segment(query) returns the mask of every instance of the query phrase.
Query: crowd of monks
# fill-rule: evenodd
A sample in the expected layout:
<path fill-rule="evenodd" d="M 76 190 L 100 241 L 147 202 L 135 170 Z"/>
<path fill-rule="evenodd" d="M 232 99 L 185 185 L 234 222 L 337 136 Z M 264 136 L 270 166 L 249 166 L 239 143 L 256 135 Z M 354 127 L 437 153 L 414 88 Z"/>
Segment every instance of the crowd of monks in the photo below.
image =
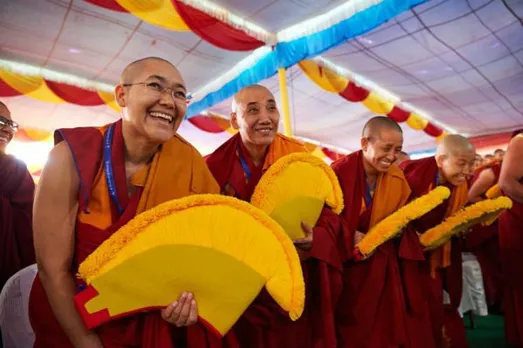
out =
<path fill-rule="evenodd" d="M 475 149 L 467 138 L 453 134 L 442 139 L 434 156 L 412 161 L 402 150 L 404 137 L 401 127 L 390 118 L 379 116 L 370 119 L 361 131 L 361 148 L 331 164 L 343 191 L 345 207 L 340 216 L 325 207 L 316 226 L 303 225 L 305 237 L 294 241 L 301 260 L 306 287 L 305 309 L 301 318 L 293 322 L 265 291 L 261 292 L 225 337 L 218 337 L 198 320 L 198 298 L 192 293 L 173 294 L 173 303 L 160 311 L 151 311 L 116 320 L 91 331 L 84 326 L 73 304 L 73 297 L 86 285 L 75 276 L 79 264 L 114 232 L 138 214 L 169 200 L 200 193 L 224 194 L 248 201 L 263 173 L 281 157 L 294 152 L 307 152 L 302 143 L 277 133 L 280 116 L 275 98 L 267 88 L 257 85 L 244 88 L 233 97 L 231 124 L 239 132 L 205 158 L 176 132 L 186 113 L 186 87 L 180 72 L 168 61 L 152 57 L 139 60 L 126 67 L 115 90 L 116 100 L 123 111 L 121 120 L 99 128 L 90 127 L 58 130 L 55 134 L 55 144 L 36 189 L 25 166 L 13 157 L 5 154 L 5 149 L 17 128 L 4 104 L 0 105 L 0 288 L 16 270 L 37 262 L 38 274 L 32 286 L 29 305 L 29 318 L 36 337 L 35 347 L 86 347 L 295 348 L 417 348 L 468 347 L 463 322 L 458 312 L 462 291 L 462 252 L 467 250 L 476 254 L 483 270 L 489 303 L 498 305 L 505 315 L 507 342 L 523 348 L 523 268 L 520 260 L 523 247 L 523 222 L 523 163 L 523 135 L 514 136 L 503 159 L 480 165 Z M 433 250 L 423 249 L 418 237 L 466 205 L 484 199 L 486 191 L 496 183 L 514 202 L 513 208 L 502 215 L 497 224 L 487 228 L 477 227 Z M 362 260 L 354 256 L 355 247 L 372 227 L 410 201 L 427 193 L 440 184 L 452 190 L 450 197 L 433 210 L 409 225 L 400 236 L 381 245 L 373 254 Z M 450 300 L 444 303 L 443 292 L 448 293 Z"/>

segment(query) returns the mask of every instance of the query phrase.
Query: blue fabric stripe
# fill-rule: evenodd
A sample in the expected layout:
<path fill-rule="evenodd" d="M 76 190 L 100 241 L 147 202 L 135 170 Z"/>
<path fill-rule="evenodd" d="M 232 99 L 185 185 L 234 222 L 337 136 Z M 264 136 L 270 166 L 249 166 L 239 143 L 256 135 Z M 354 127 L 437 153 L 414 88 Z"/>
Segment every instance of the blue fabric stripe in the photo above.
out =
<path fill-rule="evenodd" d="M 186 117 L 191 117 L 231 97 L 243 87 L 254 84 L 271 77 L 276 74 L 279 67 L 287 68 L 296 64 L 305 59 L 312 58 L 342 44 L 346 41 L 370 31 L 405 11 L 429 0 L 385 0 L 380 3 L 355 14 L 351 17 L 325 30 L 287 42 L 278 43 L 273 50 L 262 58 L 255 64 L 227 83 L 220 89 L 210 93 L 198 101 L 190 104 L 187 110 Z"/>

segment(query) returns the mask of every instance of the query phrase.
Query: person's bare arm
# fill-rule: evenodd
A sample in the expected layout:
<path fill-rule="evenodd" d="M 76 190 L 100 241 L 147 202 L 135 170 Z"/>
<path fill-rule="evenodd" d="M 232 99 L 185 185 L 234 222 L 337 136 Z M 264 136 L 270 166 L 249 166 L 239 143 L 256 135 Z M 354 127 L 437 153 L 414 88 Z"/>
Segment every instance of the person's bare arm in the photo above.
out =
<path fill-rule="evenodd" d="M 520 181 L 523 177 L 523 165 L 522 161 L 523 155 L 523 137 L 520 136 L 513 139 L 510 144 L 503 160 L 499 183 L 501 190 L 512 199 L 523 204 L 523 185 Z"/>
<path fill-rule="evenodd" d="M 79 179 L 76 171 L 71 153 L 66 143 L 62 142 L 52 150 L 36 191 L 33 214 L 33 228 L 35 249 L 40 279 L 45 290 L 55 316 L 72 343 L 76 347 L 103 347 L 97 335 L 87 330 L 77 312 L 73 302 L 76 284 L 70 270 L 74 251 L 74 232 L 78 206 L 78 199 Z"/>
<path fill-rule="evenodd" d="M 468 201 L 471 203 L 475 203 L 479 201 L 483 200 L 483 196 L 487 191 L 491 187 L 496 184 L 495 180 L 496 180 L 494 173 L 492 169 L 489 168 L 484 170 L 480 173 L 478 178 L 470 188 L 468 195 Z"/>

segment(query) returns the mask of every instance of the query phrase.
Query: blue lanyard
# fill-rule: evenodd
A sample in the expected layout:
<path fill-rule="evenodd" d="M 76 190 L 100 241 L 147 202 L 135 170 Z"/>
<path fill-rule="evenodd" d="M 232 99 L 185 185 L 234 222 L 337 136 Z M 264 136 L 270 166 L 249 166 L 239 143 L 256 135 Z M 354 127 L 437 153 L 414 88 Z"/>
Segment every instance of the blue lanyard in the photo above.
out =
<path fill-rule="evenodd" d="M 108 129 L 104 137 L 104 168 L 106 179 L 107 184 L 110 196 L 114 203 L 116 204 L 119 214 L 122 215 L 123 211 L 122 207 L 118 200 L 115 181 L 113 172 L 112 161 L 112 154 L 111 152 L 112 148 L 112 144 L 114 129 L 114 123 Z"/>
<path fill-rule="evenodd" d="M 368 183 L 366 183 L 365 199 L 366 207 L 368 208 L 370 205 L 372 199 L 371 190 L 371 189 Z M 375 184 L 373 188 L 375 188 L 376 185 Z"/>
<path fill-rule="evenodd" d="M 237 151 L 237 153 L 242 167 L 245 175 L 246 181 L 247 182 L 249 181 L 251 176 L 251 172 L 248 165 L 246 161 L 243 157 L 241 153 L 241 150 L 238 146 Z"/>
<path fill-rule="evenodd" d="M 435 189 L 438 185 L 439 187 L 439 173 L 437 170 L 435 178 L 435 187 L 434 187 Z"/>

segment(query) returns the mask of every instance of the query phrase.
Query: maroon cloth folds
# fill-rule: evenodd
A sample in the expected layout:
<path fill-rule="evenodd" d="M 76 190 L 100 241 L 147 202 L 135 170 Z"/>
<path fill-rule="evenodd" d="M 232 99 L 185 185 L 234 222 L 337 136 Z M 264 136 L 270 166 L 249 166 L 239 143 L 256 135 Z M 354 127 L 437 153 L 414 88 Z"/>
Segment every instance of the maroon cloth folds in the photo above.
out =
<path fill-rule="evenodd" d="M 35 263 L 35 259 L 32 230 L 32 212 L 35 184 L 25 164 L 21 161 L 10 155 L 0 154 L 0 290 L 10 277 L 23 268 Z"/>

